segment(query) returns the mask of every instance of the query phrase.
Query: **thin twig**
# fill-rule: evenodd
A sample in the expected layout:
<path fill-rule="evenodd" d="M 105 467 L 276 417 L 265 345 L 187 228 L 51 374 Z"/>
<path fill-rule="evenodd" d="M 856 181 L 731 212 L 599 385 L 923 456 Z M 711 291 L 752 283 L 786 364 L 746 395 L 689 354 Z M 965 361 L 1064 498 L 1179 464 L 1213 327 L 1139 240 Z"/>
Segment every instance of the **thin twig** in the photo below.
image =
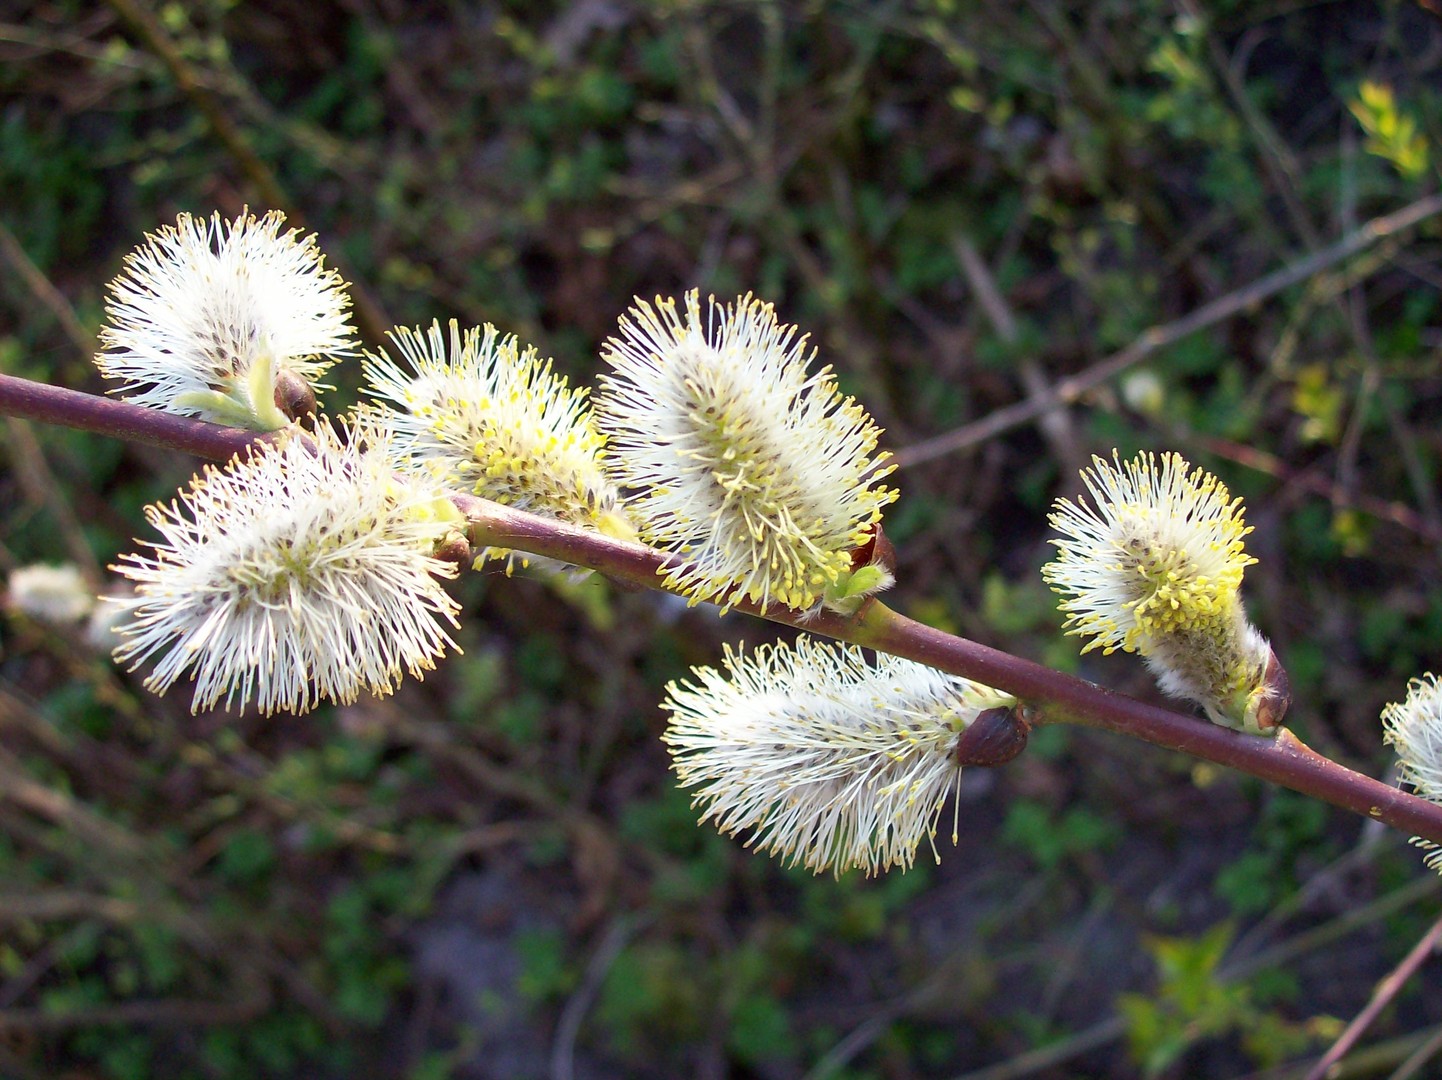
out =
<path fill-rule="evenodd" d="M 580 985 L 568 1000 L 558 1020 L 549 1065 L 552 1080 L 574 1080 L 575 1049 L 583 1022 L 615 962 L 632 938 L 649 920 L 641 920 L 624 914 L 612 922 L 588 962 Z"/>
<path fill-rule="evenodd" d="M 986 314 L 998 337 L 1009 346 L 1014 346 L 1020 337 L 1019 327 L 990 270 L 966 234 L 958 233 L 951 238 L 953 253 L 975 296 L 978 304 Z M 1038 425 L 1058 466 L 1066 470 L 1077 461 L 1077 446 L 1070 418 L 1064 409 L 1048 409 L 1038 417 Z M 1033 355 L 1022 355 L 1017 361 L 1019 375 L 1029 400 L 1046 401 L 1051 391 L 1051 387 L 1041 366 Z"/>
<path fill-rule="evenodd" d="M 1177 320 L 1149 328 L 1123 349 L 1090 368 L 1055 384 L 1049 393 L 996 410 L 984 418 L 947 433 L 902 449 L 893 456 L 900 468 L 911 467 L 988 440 L 1039 417 L 1046 412 L 1073 403 L 1088 392 L 1150 356 L 1154 352 L 1239 313 L 1394 234 L 1442 213 L 1442 195 L 1431 195 L 1393 213 L 1372 220 L 1334 244 L 1235 291 L 1206 304 Z"/>
<path fill-rule="evenodd" d="M 1277 456 L 1249 445 L 1220 437 L 1202 434 L 1192 434 L 1187 438 L 1211 454 L 1272 477 L 1281 483 L 1325 498 L 1335 507 L 1354 507 L 1379 520 L 1391 522 L 1433 542 L 1442 542 L 1442 528 L 1430 523 L 1425 516 L 1404 503 L 1379 497 L 1363 491 L 1345 491 L 1338 482 L 1309 469 L 1297 470 Z"/>
<path fill-rule="evenodd" d="M 1431 1032 L 1429 1037 L 1409 1055 L 1386 1080 L 1410 1080 L 1426 1064 L 1442 1052 L 1442 1025 Z"/>
<path fill-rule="evenodd" d="M 104 434 L 115 438 L 188 453 L 211 460 L 224 461 L 246 450 L 257 438 L 257 432 L 229 428 L 136 406 L 126 402 L 0 374 L 0 413 L 14 417 L 62 425 L 70 428 Z"/>
<path fill-rule="evenodd" d="M 1381 1012 L 1392 1000 L 1422 964 L 1437 948 L 1442 939 L 1442 919 L 1439 919 L 1393 970 L 1379 982 L 1368 1005 L 1357 1015 L 1323 1056 L 1306 1075 L 1305 1080 L 1324 1080 L 1331 1068 L 1347 1054 Z"/>
<path fill-rule="evenodd" d="M 1442 884 L 1435 876 L 1426 875 L 1358 908 L 1352 908 L 1322 925 L 1303 932 L 1266 951 L 1237 962 L 1226 961 L 1216 973 L 1222 985 L 1236 984 L 1258 971 L 1284 966 L 1296 957 L 1337 941 L 1353 930 L 1374 923 L 1434 894 Z M 955 1076 L 951 1080 L 1016 1080 L 1058 1065 L 1117 1040 L 1126 1034 L 1126 1024 L 1120 1017 L 1113 1015 L 1060 1041 L 1016 1056 L 1004 1062 Z"/>
<path fill-rule="evenodd" d="M 91 355 L 95 348 L 95 339 L 79 320 L 71 304 L 31 259 L 18 240 L 8 228 L 0 223 L 0 255 L 44 307 L 48 309 L 66 335 L 82 355 Z"/>

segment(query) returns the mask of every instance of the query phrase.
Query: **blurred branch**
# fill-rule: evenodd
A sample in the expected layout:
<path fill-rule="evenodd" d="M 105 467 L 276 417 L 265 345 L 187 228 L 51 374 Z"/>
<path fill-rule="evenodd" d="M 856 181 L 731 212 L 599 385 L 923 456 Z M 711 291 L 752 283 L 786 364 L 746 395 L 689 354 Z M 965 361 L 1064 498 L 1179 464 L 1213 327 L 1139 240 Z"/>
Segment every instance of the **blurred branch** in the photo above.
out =
<path fill-rule="evenodd" d="M 989 268 L 967 236 L 958 232 L 952 239 L 953 251 L 979 305 L 986 314 L 998 337 L 1008 346 L 1015 346 L 1020 336 L 1018 325 Z M 1046 409 L 1038 418 L 1038 426 L 1059 468 L 1066 471 L 1080 464 L 1077 442 L 1070 417 L 1064 407 Z M 1024 355 L 1018 358 L 1019 376 L 1030 401 L 1047 402 L 1052 389 L 1040 364 L 1034 356 Z"/>
<path fill-rule="evenodd" d="M 82 325 L 70 303 L 30 258 L 16 237 L 4 224 L 0 222 L 0 255 L 42 305 L 47 308 L 70 340 L 82 355 L 91 356 L 95 350 L 95 337 Z"/>
<path fill-rule="evenodd" d="M 1442 883 L 1434 874 L 1417 878 L 1387 894 L 1304 931 L 1266 951 L 1235 962 L 1228 959 L 1216 973 L 1223 984 L 1237 984 L 1259 971 L 1281 967 L 1302 955 L 1336 943 L 1355 930 L 1375 924 L 1442 889 Z M 1124 1020 L 1116 1014 L 1054 1043 L 1016 1055 L 1006 1061 L 956 1076 L 951 1080 L 1016 1080 L 1062 1064 L 1124 1037 L 1128 1028 Z M 1368 1051 L 1385 1063 L 1395 1062 L 1424 1043 L 1429 1032 L 1420 1037 L 1411 1035 Z M 1268 1073 L 1269 1080 L 1280 1080 L 1283 1075 L 1301 1080 L 1301 1071 L 1288 1069 L 1280 1073 Z M 1358 1070 L 1356 1076 L 1373 1075 L 1373 1070 Z"/>
<path fill-rule="evenodd" d="M 899 450 L 893 457 L 900 468 L 911 467 L 988 440 L 1008 430 L 1034 420 L 1052 410 L 1066 406 L 1157 351 L 1243 311 L 1284 290 L 1364 250 L 1379 241 L 1442 213 L 1442 195 L 1430 195 L 1384 217 L 1376 218 L 1334 244 L 1235 291 L 1202 306 L 1180 319 L 1151 327 L 1125 348 L 1086 370 L 1055 383 L 1049 392 L 995 411 L 984 418 L 953 431 Z"/>
<path fill-rule="evenodd" d="M 1432 523 L 1421 513 L 1404 503 L 1359 491 L 1344 489 L 1340 482 L 1305 469 L 1296 469 L 1277 456 L 1249 445 L 1217 436 L 1200 434 L 1192 436 L 1191 441 L 1216 457 L 1231 461 L 1274 478 L 1282 485 L 1289 485 L 1325 498 L 1336 507 L 1354 507 L 1379 520 L 1388 521 L 1435 543 L 1442 542 L 1442 527 Z"/>
<path fill-rule="evenodd" d="M 1423 963 L 1442 943 L 1442 919 L 1438 919 L 1409 952 L 1407 956 L 1378 984 L 1368 1005 L 1352 1021 L 1331 1047 L 1307 1074 L 1305 1080 L 1322 1080 L 1330 1074 L 1330 1070 L 1347 1054 L 1384 1008 L 1391 1003 L 1397 994 Z"/>
<path fill-rule="evenodd" d="M 262 981 L 254 980 L 243 983 L 222 999 L 210 1001 L 171 999 L 126 1002 L 114 1005 L 59 1011 L 41 1008 L 0 1009 L 0 1031 L 59 1032 L 100 1025 L 138 1025 L 176 1027 L 241 1024 L 255 1019 L 269 1007 L 270 995 Z"/>

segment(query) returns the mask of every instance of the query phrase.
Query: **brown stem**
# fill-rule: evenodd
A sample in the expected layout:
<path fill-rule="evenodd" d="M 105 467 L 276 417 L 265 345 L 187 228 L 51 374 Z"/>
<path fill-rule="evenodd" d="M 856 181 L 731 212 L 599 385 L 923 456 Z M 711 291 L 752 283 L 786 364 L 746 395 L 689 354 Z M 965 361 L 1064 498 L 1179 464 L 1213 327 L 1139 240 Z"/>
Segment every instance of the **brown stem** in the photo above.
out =
<path fill-rule="evenodd" d="M 901 656 L 998 688 L 1020 698 L 1036 709 L 1036 722 L 1073 722 L 1112 731 L 1243 771 L 1442 844 L 1442 806 L 1403 792 L 1343 766 L 1311 750 L 1288 731 L 1273 739 L 1245 735 L 1104 689 L 1086 681 L 918 623 L 875 603 L 853 619 L 830 613 L 809 615 L 773 606 L 763 613 L 753 603 L 737 602 L 735 609 L 812 632 Z M 659 586 L 658 573 L 673 561 L 639 544 L 613 539 L 468 496 L 456 496 L 454 501 L 471 523 L 470 541 L 475 545 L 520 549 L 597 570 L 615 578 L 652 589 Z"/>
<path fill-rule="evenodd" d="M 0 414 L 44 422 L 107 435 L 116 438 L 189 453 L 212 460 L 224 461 L 248 447 L 258 437 L 256 432 L 223 427 L 198 420 L 174 415 L 116 400 L 0 374 Z"/>
<path fill-rule="evenodd" d="M 1395 998 L 1404 985 L 1442 943 L 1442 920 L 1438 920 L 1418 942 L 1400 964 L 1377 985 L 1367 1006 L 1359 1013 L 1327 1052 L 1308 1072 L 1303 1080 L 1324 1080 L 1334 1066 L 1343 1059 L 1370 1025 Z"/>
<path fill-rule="evenodd" d="M 1442 806 L 1406 793 L 1347 768 L 1311 750 L 1287 730 L 1273 739 L 1241 734 L 1191 716 L 1166 710 L 1015 656 L 938 631 L 877 605 L 863 617 L 864 631 L 848 639 L 1000 688 L 1040 707 L 1039 721 L 1072 722 L 1100 728 L 1231 767 L 1437 842 L 1442 842 Z"/>
<path fill-rule="evenodd" d="M 1071 722 L 1101 728 L 1231 767 L 1442 844 L 1442 806 L 1385 785 L 1317 754 L 1287 732 L 1273 739 L 1244 735 L 1101 688 L 1083 680 L 912 621 L 875 602 L 853 618 L 826 612 L 810 615 L 775 606 L 762 613 L 754 603 L 737 602 L 737 610 L 818 634 L 899 655 L 1015 694 L 1035 709 L 1037 722 Z M 0 375 L 0 412 L 65 425 L 225 460 L 259 437 L 253 433 L 220 427 L 124 403 Z M 520 550 L 585 567 L 645 588 L 660 588 L 659 573 L 676 561 L 640 544 L 611 538 L 465 494 L 451 497 L 469 522 L 468 539 L 476 549 L 491 546 Z"/>

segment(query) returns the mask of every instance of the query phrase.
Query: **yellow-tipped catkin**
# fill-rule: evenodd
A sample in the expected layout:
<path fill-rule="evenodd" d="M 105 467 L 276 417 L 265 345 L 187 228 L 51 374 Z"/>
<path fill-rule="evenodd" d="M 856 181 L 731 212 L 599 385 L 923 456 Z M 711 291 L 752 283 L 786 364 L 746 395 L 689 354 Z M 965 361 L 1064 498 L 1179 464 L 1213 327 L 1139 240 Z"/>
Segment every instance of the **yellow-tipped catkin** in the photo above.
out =
<path fill-rule="evenodd" d="M 277 381 L 292 380 L 314 391 L 322 374 L 341 357 L 356 351 L 345 283 L 333 269 L 326 269 L 314 235 L 302 236 L 294 229 L 281 233 L 285 215 L 274 210 L 258 219 L 244 212 L 231 222 L 216 214 L 209 221 L 181 213 L 174 227 L 162 227 L 126 259 L 125 270 L 111 283 L 97 364 L 105 377 L 121 381 L 116 393 L 140 405 L 226 424 L 264 430 L 283 428 L 290 420 L 275 403 Z"/>
<path fill-rule="evenodd" d="M 513 507 L 626 538 L 635 537 L 617 488 L 603 470 L 604 439 L 593 422 L 585 388 L 571 388 L 533 348 L 521 350 L 514 335 L 501 336 L 492 325 L 463 331 L 453 319 L 446 335 L 437 321 L 428 330 L 397 328 L 390 335 L 400 359 L 393 359 L 384 351 L 366 358 L 363 370 L 403 467 L 422 472 L 434 481 Z"/>
<path fill-rule="evenodd" d="M 133 595 L 111 600 L 125 613 L 115 658 L 132 666 L 154 659 L 146 687 L 162 693 L 188 672 L 196 682 L 192 708 L 255 704 L 262 712 L 305 712 L 322 700 L 349 703 L 363 693 L 390 694 L 406 671 L 419 678 L 453 642 L 442 623 L 454 626 L 457 607 L 438 580 L 456 575 L 455 567 L 432 554 L 457 523 L 432 485 L 398 482 L 381 431 L 351 432 L 347 439 L 323 420 L 309 439 L 291 434 L 275 445 L 261 444 L 221 469 L 210 467 L 172 502 L 148 507 L 145 515 L 162 537 L 150 555 L 124 554 L 114 568 L 134 583 Z"/>
<path fill-rule="evenodd" d="M 998 691 L 902 658 L 883 655 L 870 664 L 860 649 L 801 636 L 794 645 L 762 646 L 748 653 L 726 651 L 723 672 L 709 667 L 694 670 L 692 682 L 669 684 L 663 708 L 672 715 L 665 736 L 681 786 L 694 789 L 694 803 L 706 805 L 702 816 L 724 833 L 744 835 L 746 844 L 817 872 L 861 868 L 871 874 L 894 865 L 911 867 L 921 841 L 934 838 L 943 802 L 959 778 L 958 741 L 984 710 L 1015 703 Z"/>
<path fill-rule="evenodd" d="M 747 294 L 728 306 L 712 301 L 704 319 L 695 289 L 680 308 L 673 298 L 637 303 L 621 321 L 619 336 L 606 342 L 602 355 L 613 371 L 602 380 L 597 419 L 612 439 L 609 466 L 620 484 L 635 494 L 630 504 L 645 542 L 686 560 L 668 573 L 667 584 L 693 599 L 730 604 L 742 599 L 806 611 L 822 603 L 829 591 L 855 600 L 848 586 L 854 550 L 866 543 L 895 492 L 879 484 L 890 469 L 876 447 L 880 432 L 856 401 L 841 394 L 829 369 L 808 372 L 807 339 L 777 319 L 773 307 Z M 890 580 L 874 574 L 875 588 Z"/>
<path fill-rule="evenodd" d="M 1256 561 L 1244 552 L 1245 527 L 1241 504 L 1216 477 L 1190 466 L 1180 455 L 1143 453 L 1123 464 L 1115 453 L 1111 462 L 1098 457 L 1081 475 L 1095 505 L 1059 499 L 1049 521 L 1062 536 L 1054 541 L 1058 557 L 1043 569 L 1044 578 L 1063 599 L 1067 632 L 1091 638 L 1084 649 L 1137 652 L 1145 659 L 1165 693 L 1199 703 L 1214 722 L 1254 733 L 1274 733 L 1285 709 L 1285 679 L 1265 638 L 1248 623 L 1239 593 L 1245 567 Z"/>

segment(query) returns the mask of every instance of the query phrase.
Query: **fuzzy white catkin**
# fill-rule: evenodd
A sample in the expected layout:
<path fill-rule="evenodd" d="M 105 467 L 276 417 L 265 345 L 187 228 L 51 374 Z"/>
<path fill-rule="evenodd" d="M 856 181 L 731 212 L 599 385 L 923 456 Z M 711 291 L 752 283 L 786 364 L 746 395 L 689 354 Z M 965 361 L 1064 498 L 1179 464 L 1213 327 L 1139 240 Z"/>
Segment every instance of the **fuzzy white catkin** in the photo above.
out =
<path fill-rule="evenodd" d="M 72 625 L 86 618 L 95 606 L 95 598 L 78 566 L 68 563 L 59 565 L 37 564 L 15 568 L 9 577 L 5 603 L 12 610 L 41 621 L 58 625 Z"/>
<path fill-rule="evenodd" d="M 613 371 L 602 378 L 596 418 L 609 440 L 608 466 L 620 485 L 633 494 L 629 504 L 644 541 L 685 561 L 668 573 L 667 585 L 693 599 L 732 604 L 742 599 L 803 610 L 814 607 L 851 571 L 853 551 L 865 544 L 895 492 L 879 484 L 890 469 L 876 447 L 880 431 L 856 402 L 840 393 L 829 368 L 809 372 L 807 339 L 777 319 L 773 307 L 748 295 L 727 306 L 713 300 L 704 319 L 697 290 L 684 297 L 684 312 L 673 298 L 638 303 L 621 319 L 619 335 L 605 343 L 603 357 Z"/>
<path fill-rule="evenodd" d="M 1436 675 L 1429 673 L 1410 682 L 1404 702 L 1388 704 L 1382 714 L 1384 742 L 1395 747 L 1398 755 L 1400 779 L 1413 788 L 1417 795 L 1442 805 L 1442 683 Z M 1414 837 L 1412 841 L 1430 852 L 1425 858 L 1426 864 L 1442 873 L 1442 848 L 1430 841 Z"/>
<path fill-rule="evenodd" d="M 1084 650 L 1139 652 L 1167 694 L 1199 703 L 1214 722 L 1256 733 L 1280 710 L 1264 708 L 1274 697 L 1266 683 L 1271 652 L 1269 643 L 1247 620 L 1239 594 L 1244 569 L 1256 560 L 1246 554 L 1242 542 L 1247 533 L 1240 504 L 1219 480 L 1176 455 L 1143 453 L 1124 463 L 1114 454 L 1112 463 L 1098 457 L 1081 475 L 1093 502 L 1059 499 L 1049 521 L 1062 536 L 1054 541 L 1058 556 L 1042 570 L 1045 579 L 1061 597 L 1068 633 L 1091 638 Z"/>
<path fill-rule="evenodd" d="M 533 348 L 521 349 L 514 335 L 501 336 L 493 325 L 462 330 L 453 319 L 446 333 L 437 321 L 427 330 L 399 327 L 390 333 L 395 359 L 384 350 L 366 357 L 363 368 L 381 420 L 391 433 L 400 465 L 437 483 L 520 509 L 629 538 L 635 535 L 625 517 L 619 491 L 603 469 L 604 440 L 594 424 L 585 388 L 571 388 Z"/>
<path fill-rule="evenodd" d="M 115 392 L 139 405 L 222 422 L 240 422 L 241 414 L 272 409 L 273 376 L 289 372 L 313 387 L 338 358 L 354 354 L 356 341 L 348 313 L 350 301 L 344 280 L 325 265 L 314 235 L 302 236 L 298 230 L 281 231 L 285 215 L 273 210 L 259 218 L 244 212 L 232 220 L 180 215 L 175 225 L 162 227 L 126 258 L 124 271 L 111 283 L 97 364 L 103 375 L 120 383 Z M 269 385 L 251 386 L 252 377 L 263 365 Z"/>
<path fill-rule="evenodd" d="M 745 835 L 746 843 L 817 872 L 862 868 L 870 874 L 894 865 L 910 868 L 922 839 L 933 840 L 944 800 L 961 775 L 955 752 L 960 735 L 982 710 L 1012 701 L 997 691 L 901 658 L 883 655 L 871 664 L 857 647 L 821 642 L 804 635 L 793 645 L 763 645 L 747 653 L 727 650 L 721 671 L 707 667 L 693 671 L 693 681 L 670 684 L 662 707 L 672 715 L 665 736 L 681 786 L 694 789 L 694 801 L 722 833 Z"/>
<path fill-rule="evenodd" d="M 456 606 L 437 579 L 455 575 L 455 566 L 432 557 L 434 546 L 454 526 L 455 512 L 435 489 L 398 482 L 380 431 L 363 432 L 346 443 L 324 422 L 311 439 L 294 436 L 197 477 L 176 503 L 148 506 L 145 516 L 162 536 L 151 555 L 125 554 L 114 568 L 134 583 L 134 595 L 113 600 L 125 613 L 116 659 L 133 666 L 155 659 L 146 686 L 161 693 L 189 672 L 195 679 L 193 708 L 255 704 L 262 712 L 305 712 L 321 700 L 350 703 L 362 692 L 389 694 L 406 671 L 419 678 L 453 642 L 441 623 L 455 624 Z"/>

